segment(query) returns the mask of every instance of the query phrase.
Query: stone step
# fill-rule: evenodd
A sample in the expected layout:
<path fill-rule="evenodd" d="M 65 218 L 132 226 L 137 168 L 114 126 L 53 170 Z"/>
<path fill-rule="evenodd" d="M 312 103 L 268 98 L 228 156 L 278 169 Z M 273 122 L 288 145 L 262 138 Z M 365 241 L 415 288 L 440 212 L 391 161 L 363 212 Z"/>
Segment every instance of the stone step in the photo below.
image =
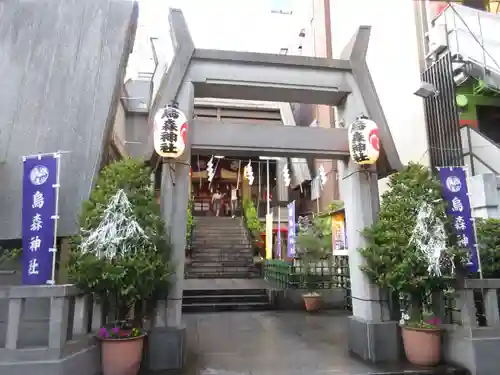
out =
<path fill-rule="evenodd" d="M 225 256 L 230 257 L 244 255 L 249 255 L 253 256 L 254 252 L 252 248 L 240 248 L 240 249 L 232 247 L 227 249 L 215 248 L 209 249 L 201 247 L 192 247 L 192 254 L 202 255 L 221 256 Z"/>
<path fill-rule="evenodd" d="M 219 225 L 215 225 L 205 224 L 201 225 L 197 223 L 193 230 L 203 232 L 214 230 L 218 231 L 230 229 L 239 231 L 246 232 L 246 228 L 243 225 L 239 224 L 227 225 L 229 224 Z"/>
<path fill-rule="evenodd" d="M 205 259 L 230 260 L 249 259 L 253 259 L 253 251 L 227 253 L 223 252 L 210 252 L 198 251 L 194 251 L 190 254 L 192 259 L 198 259 L 202 260 Z"/>
<path fill-rule="evenodd" d="M 243 264 L 246 266 L 253 265 L 253 257 L 249 256 L 245 256 L 233 258 L 215 257 L 206 257 L 194 256 L 196 257 L 190 256 L 190 264 L 198 265 L 199 264 L 210 264 L 208 263 L 225 264 L 229 265 L 232 264 L 239 265 Z"/>
<path fill-rule="evenodd" d="M 260 272 L 236 272 L 232 273 L 226 272 L 204 272 L 206 273 L 186 271 L 185 278 L 209 279 L 246 279 L 261 278 Z"/>
<path fill-rule="evenodd" d="M 234 304 L 243 303 L 268 303 L 269 299 L 267 293 L 265 294 L 253 294 L 249 295 L 241 294 L 232 295 L 228 294 L 220 295 L 209 295 L 183 296 L 183 305 L 202 304 L 236 303 Z"/>
<path fill-rule="evenodd" d="M 191 248 L 197 252 L 212 253 L 241 253 L 250 252 L 254 249 L 249 245 L 241 244 L 225 245 L 227 244 L 221 245 L 217 244 L 203 245 L 192 244 Z"/>
<path fill-rule="evenodd" d="M 189 267 L 189 271 L 192 272 L 208 273 L 213 272 L 218 273 L 222 273 L 226 272 L 231 273 L 242 273 L 249 272 L 253 271 L 253 267 L 247 266 L 225 266 L 218 264 L 206 265 L 208 264 L 199 263 L 197 264 L 191 264 Z"/>
<path fill-rule="evenodd" d="M 209 296 L 242 295 L 246 296 L 253 295 L 268 295 L 268 290 L 261 288 L 246 288 L 242 288 L 208 289 L 184 289 L 183 293 L 183 297 L 204 296 Z"/>
<path fill-rule="evenodd" d="M 183 305 L 182 309 L 184 313 L 194 313 L 211 312 L 234 311 L 256 311 L 269 310 L 272 306 L 267 302 L 242 302 L 238 303 L 228 302 L 226 303 L 200 303 L 187 305 Z"/>
<path fill-rule="evenodd" d="M 231 253 L 244 252 L 249 251 L 253 249 L 250 245 L 246 244 L 206 244 L 192 243 L 191 248 L 198 251 L 209 252 L 214 252 L 212 251 Z"/>
<path fill-rule="evenodd" d="M 194 233 L 192 239 L 193 237 L 193 240 L 199 239 L 204 240 L 229 240 L 244 241 L 248 241 L 247 237 L 245 235 L 241 235 L 237 234 L 236 235 L 225 233 L 227 232 L 222 232 L 218 234 L 204 234 Z"/>
<path fill-rule="evenodd" d="M 213 245 L 220 246 L 218 245 L 225 246 L 235 245 L 244 246 L 250 246 L 250 241 L 243 239 L 239 238 L 231 239 L 225 239 L 220 237 L 218 238 L 213 238 L 209 239 L 205 237 L 206 238 L 195 238 L 194 237 L 190 244 L 197 245 Z"/>
<path fill-rule="evenodd" d="M 233 240 L 240 240 L 247 241 L 247 239 L 246 235 L 236 234 L 231 234 L 224 232 L 220 232 L 222 233 L 214 233 L 206 234 L 194 233 L 193 236 L 193 240 L 198 239 L 208 240 L 206 239 L 215 240 L 219 240 L 223 239 L 228 240 L 228 239 Z"/>
<path fill-rule="evenodd" d="M 210 252 L 215 253 L 229 253 L 248 252 L 252 252 L 253 248 L 247 244 L 207 244 L 191 243 L 191 247 L 194 251 L 210 253 Z"/>
<path fill-rule="evenodd" d="M 243 223 L 237 221 L 229 220 L 230 221 L 222 222 L 217 221 L 209 222 L 201 222 L 203 223 L 197 222 L 196 221 L 194 229 L 213 228 L 240 228 L 245 229 L 245 227 Z"/>
<path fill-rule="evenodd" d="M 218 246 L 250 246 L 250 243 L 247 241 L 239 239 L 224 239 L 218 238 L 210 239 L 202 238 L 204 239 L 198 238 L 196 238 L 191 241 L 191 245 Z"/>
<path fill-rule="evenodd" d="M 246 260 L 222 260 L 218 261 L 214 260 L 210 261 L 206 261 L 197 259 L 193 259 L 190 264 L 191 268 L 202 267 L 243 267 L 245 268 L 253 266 L 253 261 L 251 258 Z"/>
<path fill-rule="evenodd" d="M 271 308 L 268 291 L 265 289 L 200 289 L 196 290 L 185 290 L 183 293 L 183 312 L 209 312 L 220 311 L 243 310 L 262 310 Z"/>
<path fill-rule="evenodd" d="M 240 228 L 229 228 L 225 227 L 227 228 L 209 228 L 197 229 L 193 230 L 193 234 L 196 235 L 202 234 L 203 235 L 212 235 L 210 234 L 217 235 L 221 234 L 230 235 L 234 235 L 245 236 L 248 234 L 247 233 L 244 229 Z"/>
<path fill-rule="evenodd" d="M 200 217 L 196 217 L 196 221 L 199 222 L 242 222 L 242 218 L 238 217 L 234 218 L 226 216 L 198 216 Z"/>

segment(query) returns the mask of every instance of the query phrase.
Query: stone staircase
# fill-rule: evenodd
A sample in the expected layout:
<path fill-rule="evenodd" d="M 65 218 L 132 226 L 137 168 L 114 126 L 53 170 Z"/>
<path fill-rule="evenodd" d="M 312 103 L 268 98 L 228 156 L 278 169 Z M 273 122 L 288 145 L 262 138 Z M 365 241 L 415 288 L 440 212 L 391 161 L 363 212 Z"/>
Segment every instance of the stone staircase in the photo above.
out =
<path fill-rule="evenodd" d="M 197 313 L 206 312 L 230 311 L 266 310 L 271 308 L 267 289 L 213 289 L 211 290 L 203 289 L 197 290 L 185 290 L 183 294 L 183 312 L 193 312 Z"/>
<path fill-rule="evenodd" d="M 261 277 L 253 262 L 253 250 L 247 236 L 242 218 L 233 219 L 228 217 L 200 217 L 196 219 L 196 226 L 193 233 L 192 248 L 192 254 L 186 266 L 186 278 L 250 278 Z"/>

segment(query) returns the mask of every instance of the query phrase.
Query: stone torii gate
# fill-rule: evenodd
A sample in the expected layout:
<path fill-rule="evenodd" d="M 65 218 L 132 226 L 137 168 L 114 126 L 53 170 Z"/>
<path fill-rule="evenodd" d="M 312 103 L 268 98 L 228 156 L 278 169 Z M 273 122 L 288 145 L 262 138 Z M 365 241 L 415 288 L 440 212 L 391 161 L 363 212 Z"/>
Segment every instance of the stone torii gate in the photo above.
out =
<path fill-rule="evenodd" d="M 380 290 L 372 284 L 359 269 L 362 259 L 357 250 L 365 244 L 360 231 L 375 221 L 379 205 L 378 178 L 386 176 L 402 167 L 366 63 L 370 27 L 362 25 L 345 50 L 341 59 L 329 59 L 244 52 L 196 49 L 181 11 L 171 8 L 169 16 L 174 56 L 161 81 L 151 112 L 152 116 L 161 107 L 175 100 L 188 119 L 189 128 L 186 151 L 174 164 L 164 163 L 162 167 L 161 199 L 162 211 L 173 246 L 172 260 L 175 266 L 175 282 L 166 302 L 158 304 L 153 330 L 149 340 L 150 352 L 149 365 L 152 370 L 181 368 L 184 360 L 185 329 L 182 324 L 182 303 L 186 237 L 186 227 L 191 153 L 226 155 L 263 155 L 287 157 L 312 156 L 325 159 L 337 159 L 342 161 L 341 190 L 346 212 L 346 227 L 349 240 L 349 260 L 353 313 L 349 323 L 349 349 L 366 360 L 373 361 L 395 360 L 399 356 L 397 323 L 389 321 L 388 313 L 383 306 Z M 349 160 L 347 129 L 343 128 L 316 128 L 219 122 L 215 120 L 193 119 L 193 105 L 195 97 L 242 99 L 331 105 L 337 107 L 340 121 L 347 125 L 361 114 L 366 114 L 378 124 L 382 148 L 379 162 L 367 172 Z M 151 156 L 153 138 L 151 133 L 143 151 Z"/>

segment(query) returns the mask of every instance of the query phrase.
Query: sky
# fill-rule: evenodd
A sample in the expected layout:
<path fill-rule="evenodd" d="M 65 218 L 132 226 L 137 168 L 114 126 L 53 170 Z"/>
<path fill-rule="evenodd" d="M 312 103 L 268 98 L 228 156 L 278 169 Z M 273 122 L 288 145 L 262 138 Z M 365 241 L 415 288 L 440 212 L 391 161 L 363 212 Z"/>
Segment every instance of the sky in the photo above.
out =
<path fill-rule="evenodd" d="M 197 48 L 205 48 L 231 50 L 274 53 L 279 53 L 280 48 L 286 47 L 295 40 L 302 25 L 309 16 L 307 10 L 308 0 L 139 0 L 139 25 L 136 40 L 135 56 L 133 64 L 143 68 L 148 66 L 150 56 L 149 37 L 169 38 L 168 19 L 168 8 L 181 8 L 186 19 L 192 37 Z M 280 8 L 288 10 L 293 10 L 292 15 L 280 15 L 271 13 L 272 8 Z"/>

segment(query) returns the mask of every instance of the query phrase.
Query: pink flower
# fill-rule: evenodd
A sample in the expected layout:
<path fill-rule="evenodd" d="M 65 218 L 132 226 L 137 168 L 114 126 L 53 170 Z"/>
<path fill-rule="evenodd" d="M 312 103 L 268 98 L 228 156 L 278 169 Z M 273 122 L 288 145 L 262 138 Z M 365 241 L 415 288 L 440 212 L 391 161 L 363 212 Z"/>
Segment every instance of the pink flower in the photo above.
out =
<path fill-rule="evenodd" d="M 439 317 L 433 317 L 428 320 L 427 319 L 427 323 L 432 325 L 437 326 L 441 325 L 441 321 Z"/>
<path fill-rule="evenodd" d="M 109 334 L 106 328 L 105 327 L 101 327 L 99 331 L 99 336 L 106 338 L 109 337 Z"/>

